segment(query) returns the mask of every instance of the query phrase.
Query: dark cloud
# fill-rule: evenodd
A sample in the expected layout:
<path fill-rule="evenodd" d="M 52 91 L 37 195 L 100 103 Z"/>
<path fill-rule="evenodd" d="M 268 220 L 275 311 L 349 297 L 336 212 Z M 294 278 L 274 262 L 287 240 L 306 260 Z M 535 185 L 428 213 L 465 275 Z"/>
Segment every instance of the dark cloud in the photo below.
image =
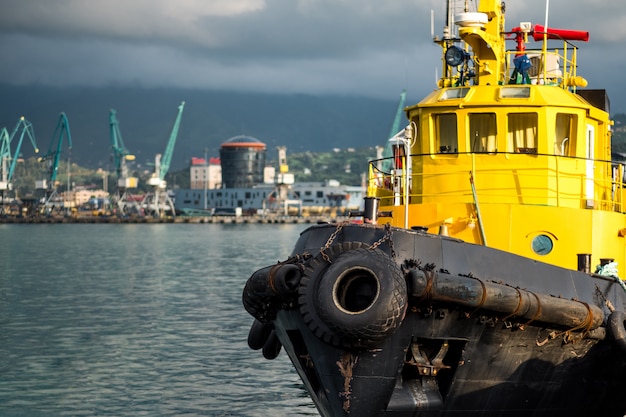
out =
<path fill-rule="evenodd" d="M 394 97 L 403 87 L 420 94 L 434 88 L 436 70 L 439 65 L 439 49 L 431 43 L 431 9 L 435 15 L 435 34 L 441 33 L 445 12 L 445 2 L 441 0 L 292 0 L 116 0 L 86 2 L 82 0 L 0 0 L 0 53 L 3 57 L 0 79 L 11 84 L 78 85 L 114 85 L 169 86 L 287 92 L 359 94 L 381 97 Z M 621 0 L 587 0 L 574 3 L 564 0 L 551 0 L 549 14 L 549 26 L 588 30 L 591 34 L 590 45 L 581 45 L 580 71 L 596 89 L 617 73 L 621 58 L 614 53 L 626 35 L 626 15 Z M 521 20 L 544 24 L 547 0 L 507 2 L 507 27 L 517 26 Z M 608 87 L 618 109 L 626 110 L 621 89 L 617 83 Z"/>

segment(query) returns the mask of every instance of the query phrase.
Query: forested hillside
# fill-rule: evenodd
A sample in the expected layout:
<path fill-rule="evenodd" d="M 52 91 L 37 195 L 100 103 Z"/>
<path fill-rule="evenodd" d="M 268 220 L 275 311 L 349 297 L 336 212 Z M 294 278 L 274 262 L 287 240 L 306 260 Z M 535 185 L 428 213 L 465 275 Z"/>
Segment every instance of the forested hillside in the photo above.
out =
<path fill-rule="evenodd" d="M 268 155 L 272 156 L 277 146 L 286 146 L 289 154 L 305 152 L 326 152 L 336 148 L 362 148 L 384 143 L 394 118 L 400 92 L 391 92 L 389 100 L 342 96 L 289 95 L 174 89 L 108 88 L 82 88 L 20 87 L 0 85 L 0 96 L 11 100 L 0 100 L 0 126 L 12 130 L 19 118 L 23 116 L 34 125 L 38 147 L 45 152 L 52 143 L 56 124 L 61 112 L 66 113 L 71 129 L 72 143 L 71 160 L 84 167 L 111 170 L 111 145 L 109 133 L 109 109 L 115 109 L 125 146 L 135 157 L 140 170 L 153 161 L 156 154 L 164 152 L 180 102 L 186 102 L 172 159 L 172 169 L 180 169 L 189 165 L 192 156 L 202 157 L 206 148 L 210 156 L 218 156 L 220 145 L 231 137 L 243 134 L 254 137 L 267 144 Z M 32 147 L 23 145 L 24 157 L 34 156 Z"/>

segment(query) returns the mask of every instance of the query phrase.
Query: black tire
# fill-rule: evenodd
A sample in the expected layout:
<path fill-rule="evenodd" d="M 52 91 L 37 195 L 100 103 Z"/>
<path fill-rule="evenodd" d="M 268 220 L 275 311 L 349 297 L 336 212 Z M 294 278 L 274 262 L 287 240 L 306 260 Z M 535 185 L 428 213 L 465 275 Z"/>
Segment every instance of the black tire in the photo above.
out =
<path fill-rule="evenodd" d="M 260 269 L 253 273 L 246 283 L 242 296 L 242 303 L 244 307 L 252 316 L 265 323 L 272 321 L 276 313 L 277 307 L 280 303 L 286 300 L 295 299 L 302 272 L 298 266 L 294 264 L 277 264 Z"/>
<path fill-rule="evenodd" d="M 369 249 L 368 245 L 358 242 L 347 242 L 329 247 L 326 251 L 330 264 L 319 254 L 305 271 L 299 291 L 300 310 L 307 325 L 316 336 L 325 342 L 340 347 L 368 347 L 391 335 L 401 323 L 407 308 L 407 292 L 405 280 L 399 267 L 389 255 L 379 249 Z"/>
<path fill-rule="evenodd" d="M 271 360 L 275 359 L 279 354 L 281 350 L 282 345 L 277 336 L 274 330 L 271 330 L 268 338 L 263 347 L 262 352 L 263 355 L 266 359 Z"/>
<path fill-rule="evenodd" d="M 622 311 L 615 311 L 610 314 L 608 319 L 607 326 L 610 334 L 612 338 L 621 349 L 626 353 L 626 313 Z"/>
<path fill-rule="evenodd" d="M 272 270 L 268 278 L 268 284 L 273 293 L 277 295 L 277 296 L 286 297 L 290 296 L 295 293 L 299 285 L 301 279 L 302 273 L 299 267 L 294 264 L 283 264 Z"/>
<path fill-rule="evenodd" d="M 255 319 L 251 326 L 248 337 L 248 346 L 253 350 L 259 350 L 263 348 L 269 337 L 271 330 L 271 326 L 263 323 L 257 319 Z"/>

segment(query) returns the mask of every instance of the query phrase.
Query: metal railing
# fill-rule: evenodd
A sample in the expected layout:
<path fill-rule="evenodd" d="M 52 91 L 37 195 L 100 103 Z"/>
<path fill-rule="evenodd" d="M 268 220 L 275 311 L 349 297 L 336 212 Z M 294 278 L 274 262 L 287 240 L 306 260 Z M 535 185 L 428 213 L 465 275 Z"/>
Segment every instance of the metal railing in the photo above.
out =
<path fill-rule="evenodd" d="M 401 168 L 385 172 L 379 168 L 387 158 L 371 161 L 367 195 L 379 197 L 383 206 L 402 205 L 408 200 L 412 204 L 435 202 L 472 202 L 471 175 L 482 204 L 490 203 L 543 205 L 560 207 L 583 208 L 609 211 L 624 212 L 624 164 L 613 161 L 593 160 L 582 158 L 542 154 L 527 155 L 501 152 L 487 154 L 467 153 L 445 154 L 415 154 L 409 156 L 410 163 L 402 163 Z"/>
<path fill-rule="evenodd" d="M 528 49 L 523 52 L 533 61 L 533 71 L 529 78 L 532 83 L 548 85 L 557 85 L 564 89 L 576 86 L 578 81 L 576 59 L 577 61 L 577 47 L 571 45 L 564 41 L 563 49 Z M 507 56 L 505 74 L 510 74 L 513 72 L 512 63 L 514 57 L 521 53 L 518 51 L 510 50 L 505 52 Z"/>

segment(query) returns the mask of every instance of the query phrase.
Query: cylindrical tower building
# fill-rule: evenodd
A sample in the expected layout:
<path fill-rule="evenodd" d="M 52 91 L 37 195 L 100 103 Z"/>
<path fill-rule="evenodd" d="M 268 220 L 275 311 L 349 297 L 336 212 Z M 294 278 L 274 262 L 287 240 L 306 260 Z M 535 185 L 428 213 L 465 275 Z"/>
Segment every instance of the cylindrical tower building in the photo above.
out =
<path fill-rule="evenodd" d="M 248 188 L 263 182 L 263 173 L 266 161 L 266 145 L 255 138 L 241 135 L 230 138 L 221 145 L 220 151 L 220 155 L 222 170 L 222 183 L 225 188 Z"/>

